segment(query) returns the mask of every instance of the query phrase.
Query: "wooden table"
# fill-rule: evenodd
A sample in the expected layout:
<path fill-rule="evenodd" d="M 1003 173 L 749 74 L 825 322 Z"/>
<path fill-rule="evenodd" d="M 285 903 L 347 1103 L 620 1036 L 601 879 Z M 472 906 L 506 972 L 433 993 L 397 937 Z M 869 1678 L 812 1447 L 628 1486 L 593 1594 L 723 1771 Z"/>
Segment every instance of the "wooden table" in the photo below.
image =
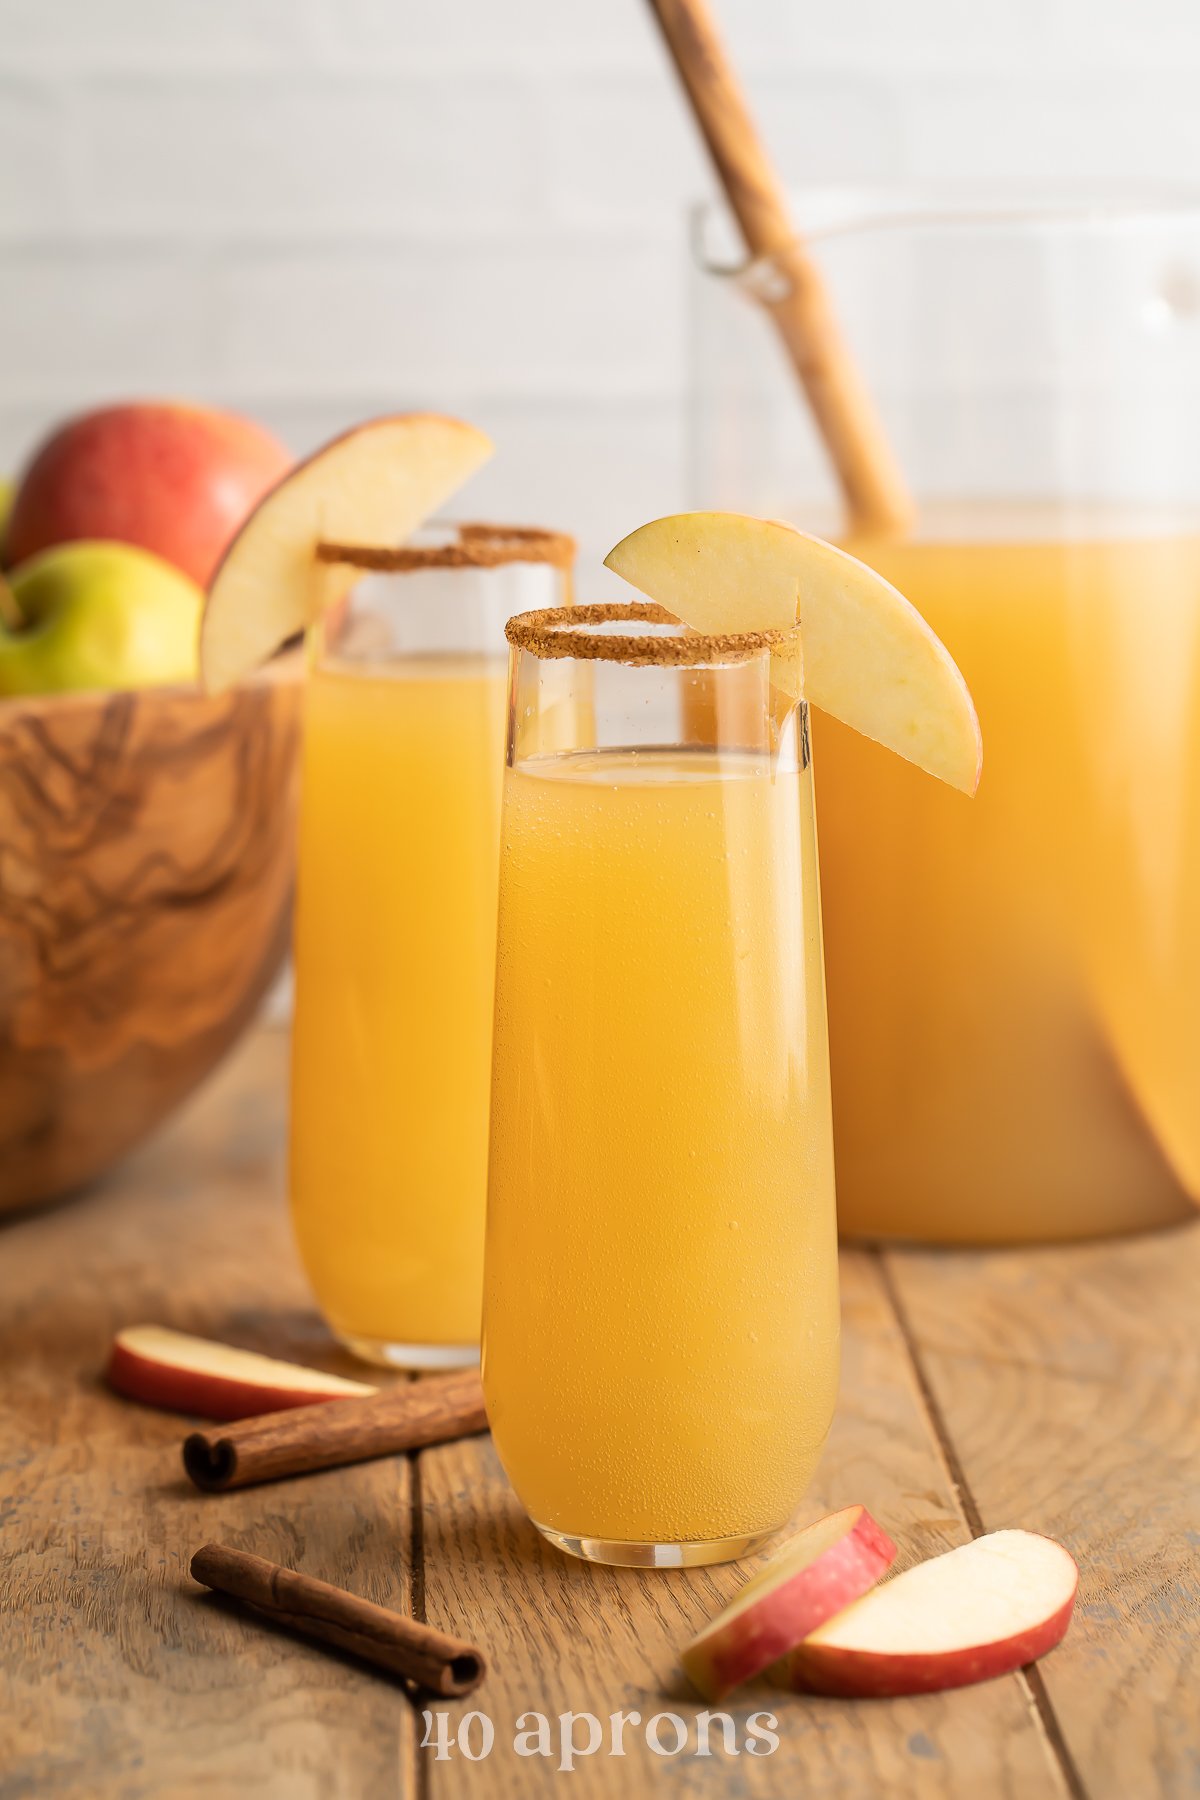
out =
<path fill-rule="evenodd" d="M 96 1379 L 112 1332 L 123 1323 L 162 1322 L 337 1368 L 290 1248 L 283 1197 L 284 1039 L 266 1031 L 250 1038 L 186 1115 L 90 1198 L 0 1231 L 0 1361 L 4 1374 L 0 1556 L 0 1796 L 279 1796 L 281 1800 L 520 1797 L 565 1790 L 574 1795 L 873 1800 L 880 1796 L 1155 1799 L 1200 1791 L 1200 1226 L 1118 1244 L 995 1254 L 848 1251 L 843 1260 L 845 1347 L 842 1401 L 831 1444 L 800 1518 L 863 1499 L 913 1558 L 952 1546 L 983 1530 L 1020 1525 L 1061 1538 L 1083 1567 L 1079 1606 L 1068 1642 L 1036 1670 L 949 1695 L 863 1704 L 804 1699 L 761 1687 L 734 1696 L 738 1754 L 695 1755 L 697 1707 L 677 1673 L 677 1648 L 739 1583 L 738 1569 L 652 1574 L 586 1568 L 543 1547 L 508 1491 L 487 1439 L 223 1496 L 200 1496 L 180 1476 L 181 1420 L 111 1398 Z M 388 1680 L 248 1620 L 194 1588 L 185 1571 L 190 1552 L 211 1538 L 256 1550 L 483 1641 L 494 1669 L 478 1696 L 445 1707 L 450 1738 L 473 1708 L 491 1717 L 496 1744 L 482 1760 L 419 1749 L 422 1716 Z M 558 1714 L 592 1712 L 605 1723 L 613 1709 L 677 1713 L 690 1733 L 684 1753 L 658 1756 L 634 1730 L 621 1760 L 601 1752 L 560 1773 L 558 1760 L 514 1754 L 515 1720 L 526 1711 Z M 780 1745 L 771 1755 L 748 1753 L 746 1720 L 774 1711 Z M 473 1720 L 466 1741 L 478 1756 L 484 1723 Z"/>

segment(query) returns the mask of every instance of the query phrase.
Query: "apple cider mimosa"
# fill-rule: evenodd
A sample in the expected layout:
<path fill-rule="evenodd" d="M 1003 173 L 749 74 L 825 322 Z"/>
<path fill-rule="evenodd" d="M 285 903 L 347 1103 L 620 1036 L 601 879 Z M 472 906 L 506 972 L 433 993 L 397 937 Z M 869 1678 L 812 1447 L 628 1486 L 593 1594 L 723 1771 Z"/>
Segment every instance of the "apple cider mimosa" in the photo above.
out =
<path fill-rule="evenodd" d="M 340 1339 L 367 1359 L 411 1366 L 447 1365 L 477 1358 L 481 1299 L 500 808 L 506 699 L 502 625 L 517 595 L 558 592 L 561 574 L 554 566 L 517 562 L 472 568 L 457 560 L 439 567 L 437 545 L 425 548 L 430 563 L 363 583 L 317 647 L 307 692 L 295 946 L 296 985 L 291 1130 L 291 1210 L 301 1255 L 321 1308 Z"/>
<path fill-rule="evenodd" d="M 471 1345 L 477 1336 L 482 1272 L 482 1230 L 505 692 L 503 666 L 484 657 L 399 660 L 378 673 L 331 661 L 312 673 L 307 699 L 295 947 L 297 981 L 292 1118 L 292 1212 L 298 1243 L 317 1297 L 333 1329 L 351 1344 Z"/>
<path fill-rule="evenodd" d="M 741 720 L 754 711 L 763 738 L 769 655 L 759 649 L 753 662 L 712 669 L 606 665 L 596 671 L 599 736 L 606 737 L 605 678 L 624 677 L 644 741 L 516 753 L 505 779 L 483 1372 L 496 1448 L 524 1504 L 541 1529 L 564 1547 L 618 1561 L 697 1561 L 735 1554 L 783 1525 L 812 1475 L 832 1419 L 837 1383 L 838 1317 L 832 1147 L 815 836 L 805 708 L 794 708 L 781 744 L 679 743 L 677 705 L 697 678 L 739 689 Z M 537 706 L 539 669 L 563 667 L 520 651 L 522 712 Z"/>

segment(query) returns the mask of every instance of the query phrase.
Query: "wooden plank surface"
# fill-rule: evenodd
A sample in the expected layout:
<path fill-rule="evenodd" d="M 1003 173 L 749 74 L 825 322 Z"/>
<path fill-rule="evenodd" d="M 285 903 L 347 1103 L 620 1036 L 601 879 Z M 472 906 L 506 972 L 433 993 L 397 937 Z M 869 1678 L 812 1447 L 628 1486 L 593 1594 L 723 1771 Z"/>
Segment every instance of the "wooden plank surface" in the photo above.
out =
<path fill-rule="evenodd" d="M 559 1777 L 554 1761 L 518 1758 L 512 1751 L 513 1723 L 525 1710 L 590 1712 L 606 1722 L 614 1708 L 636 1709 L 644 1722 L 665 1709 L 685 1719 L 694 1750 L 700 1707 L 678 1670 L 678 1650 L 741 1583 L 747 1568 L 645 1573 L 586 1567 L 543 1546 L 508 1489 L 488 1439 L 427 1451 L 421 1459 L 425 1594 L 433 1615 L 459 1630 L 491 1617 L 492 1636 L 478 1623 L 495 1665 L 486 1700 L 497 1726 L 495 1750 L 474 1766 L 459 1758 L 431 1768 L 432 1800 L 488 1800 L 549 1792 Z M 741 1747 L 735 1762 L 718 1748 L 711 1760 L 685 1753 L 666 1762 L 630 1732 L 624 1762 L 601 1753 L 575 1766 L 572 1794 L 638 1797 L 666 1789 L 675 1795 L 788 1796 L 800 1800 L 878 1800 L 878 1796 L 1053 1800 L 1065 1791 L 1019 1677 L 947 1695 L 861 1704 L 792 1696 L 756 1682 L 727 1701 Z M 889 1527 L 909 1562 L 952 1547 L 970 1537 L 931 1433 L 873 1257 L 843 1255 L 843 1380 L 841 1406 L 821 1469 L 797 1516 L 797 1525 L 840 1505 L 861 1499 Z M 774 1712 L 781 1744 L 770 1756 L 746 1754 L 746 1720 L 762 1708 Z"/>
<path fill-rule="evenodd" d="M 413 1756 L 413 1712 L 395 1685 L 289 1637 L 256 1627 L 195 1588 L 186 1574 L 191 1551 L 214 1538 L 296 1565 L 403 1609 L 410 1605 L 409 1464 L 394 1460 L 224 1496 L 201 1496 L 183 1477 L 178 1453 L 186 1421 L 112 1398 L 97 1380 L 114 1329 L 152 1320 L 345 1369 L 311 1312 L 282 1210 L 283 1041 L 261 1038 L 239 1052 L 187 1116 L 93 1197 L 0 1229 L 0 1464 L 0 1795 L 81 1798 L 247 1794 L 290 1800 L 358 1800 L 407 1792 Z"/>
<path fill-rule="evenodd" d="M 798 1520 L 854 1499 L 866 1500 L 914 1559 L 1000 1525 L 1019 1524 L 1061 1536 L 1083 1563 L 1081 1614 L 1067 1644 L 1035 1673 L 940 1697 L 858 1704 L 803 1699 L 757 1685 L 730 1702 L 740 1754 L 695 1756 L 698 1711 L 677 1671 L 677 1649 L 745 1571 L 639 1573 L 590 1569 L 543 1547 L 510 1494 L 487 1439 L 232 1495 L 201 1497 L 179 1479 L 180 1421 L 108 1397 L 96 1380 L 113 1329 L 158 1320 L 345 1370 L 311 1308 L 290 1243 L 283 1197 L 284 1038 L 263 1032 L 250 1039 L 187 1115 L 90 1199 L 0 1229 L 0 1458 L 4 1463 L 0 1577 L 0 1796 L 249 1794 L 289 1800 L 375 1795 L 449 1800 L 538 1794 L 564 1778 L 555 1758 L 517 1758 L 512 1739 L 521 1713 L 581 1713 L 676 1713 L 689 1733 L 684 1754 L 654 1756 L 641 1729 L 627 1729 L 624 1759 L 602 1753 L 578 1761 L 568 1791 L 584 1795 L 871 1800 L 882 1794 L 994 1800 L 1171 1800 L 1200 1791 L 1197 1586 L 1200 1228 L 1130 1243 L 1015 1254 L 847 1254 L 843 1260 L 845 1342 L 842 1402 L 828 1452 Z M 472 1709 L 492 1719 L 496 1746 L 482 1761 L 418 1750 L 421 1714 L 387 1681 L 201 1598 L 185 1576 L 189 1552 L 211 1537 L 240 1544 L 480 1638 L 494 1667 L 479 1695 L 444 1709 L 451 1733 Z M 773 1711 L 780 1745 L 770 1757 L 747 1754 L 746 1721 Z"/>
<path fill-rule="evenodd" d="M 1019 1525 L 1044 1531 L 1069 1547 L 1082 1567 L 1080 1593 L 1071 1635 L 1038 1671 L 1081 1789 L 1099 1800 L 1200 1794 L 1200 1222 L 1139 1239 L 978 1257 L 890 1254 L 886 1266 L 940 1431 L 954 1447 L 966 1508 L 978 1532 Z"/>

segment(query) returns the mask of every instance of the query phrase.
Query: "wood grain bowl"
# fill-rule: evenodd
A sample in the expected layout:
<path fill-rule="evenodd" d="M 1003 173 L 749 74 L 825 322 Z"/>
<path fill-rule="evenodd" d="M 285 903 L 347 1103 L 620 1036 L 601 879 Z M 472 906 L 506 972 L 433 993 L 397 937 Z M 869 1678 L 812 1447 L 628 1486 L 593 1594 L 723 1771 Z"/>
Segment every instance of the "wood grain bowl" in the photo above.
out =
<path fill-rule="evenodd" d="M 286 953 L 290 922 L 302 696 L 301 659 L 293 656 L 227 695 L 175 688 L 0 701 L 0 1214 L 58 1198 L 85 1186 L 143 1138 L 209 1073 L 254 1012 Z"/>

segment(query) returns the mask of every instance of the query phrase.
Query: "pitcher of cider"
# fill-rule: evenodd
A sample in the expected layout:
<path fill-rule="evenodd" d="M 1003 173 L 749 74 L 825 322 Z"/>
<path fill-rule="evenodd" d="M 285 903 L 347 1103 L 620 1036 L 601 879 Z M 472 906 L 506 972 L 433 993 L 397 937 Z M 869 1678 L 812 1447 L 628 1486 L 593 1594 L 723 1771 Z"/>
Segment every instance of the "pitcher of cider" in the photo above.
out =
<path fill-rule="evenodd" d="M 1061 205 L 971 207 L 892 195 L 880 208 L 828 198 L 795 208 L 917 503 L 911 532 L 870 542 L 838 528 L 833 478 L 764 309 L 787 273 L 769 261 L 738 267 L 722 219 L 699 217 L 693 289 L 691 503 L 772 515 L 844 540 L 914 601 L 949 648 L 974 694 L 987 751 L 983 782 L 972 805 L 823 717 L 814 724 L 840 1225 L 852 1235 L 968 1244 L 1064 1239 L 1133 1231 L 1182 1219 L 1200 1197 L 1200 201 L 1069 199 Z"/>

